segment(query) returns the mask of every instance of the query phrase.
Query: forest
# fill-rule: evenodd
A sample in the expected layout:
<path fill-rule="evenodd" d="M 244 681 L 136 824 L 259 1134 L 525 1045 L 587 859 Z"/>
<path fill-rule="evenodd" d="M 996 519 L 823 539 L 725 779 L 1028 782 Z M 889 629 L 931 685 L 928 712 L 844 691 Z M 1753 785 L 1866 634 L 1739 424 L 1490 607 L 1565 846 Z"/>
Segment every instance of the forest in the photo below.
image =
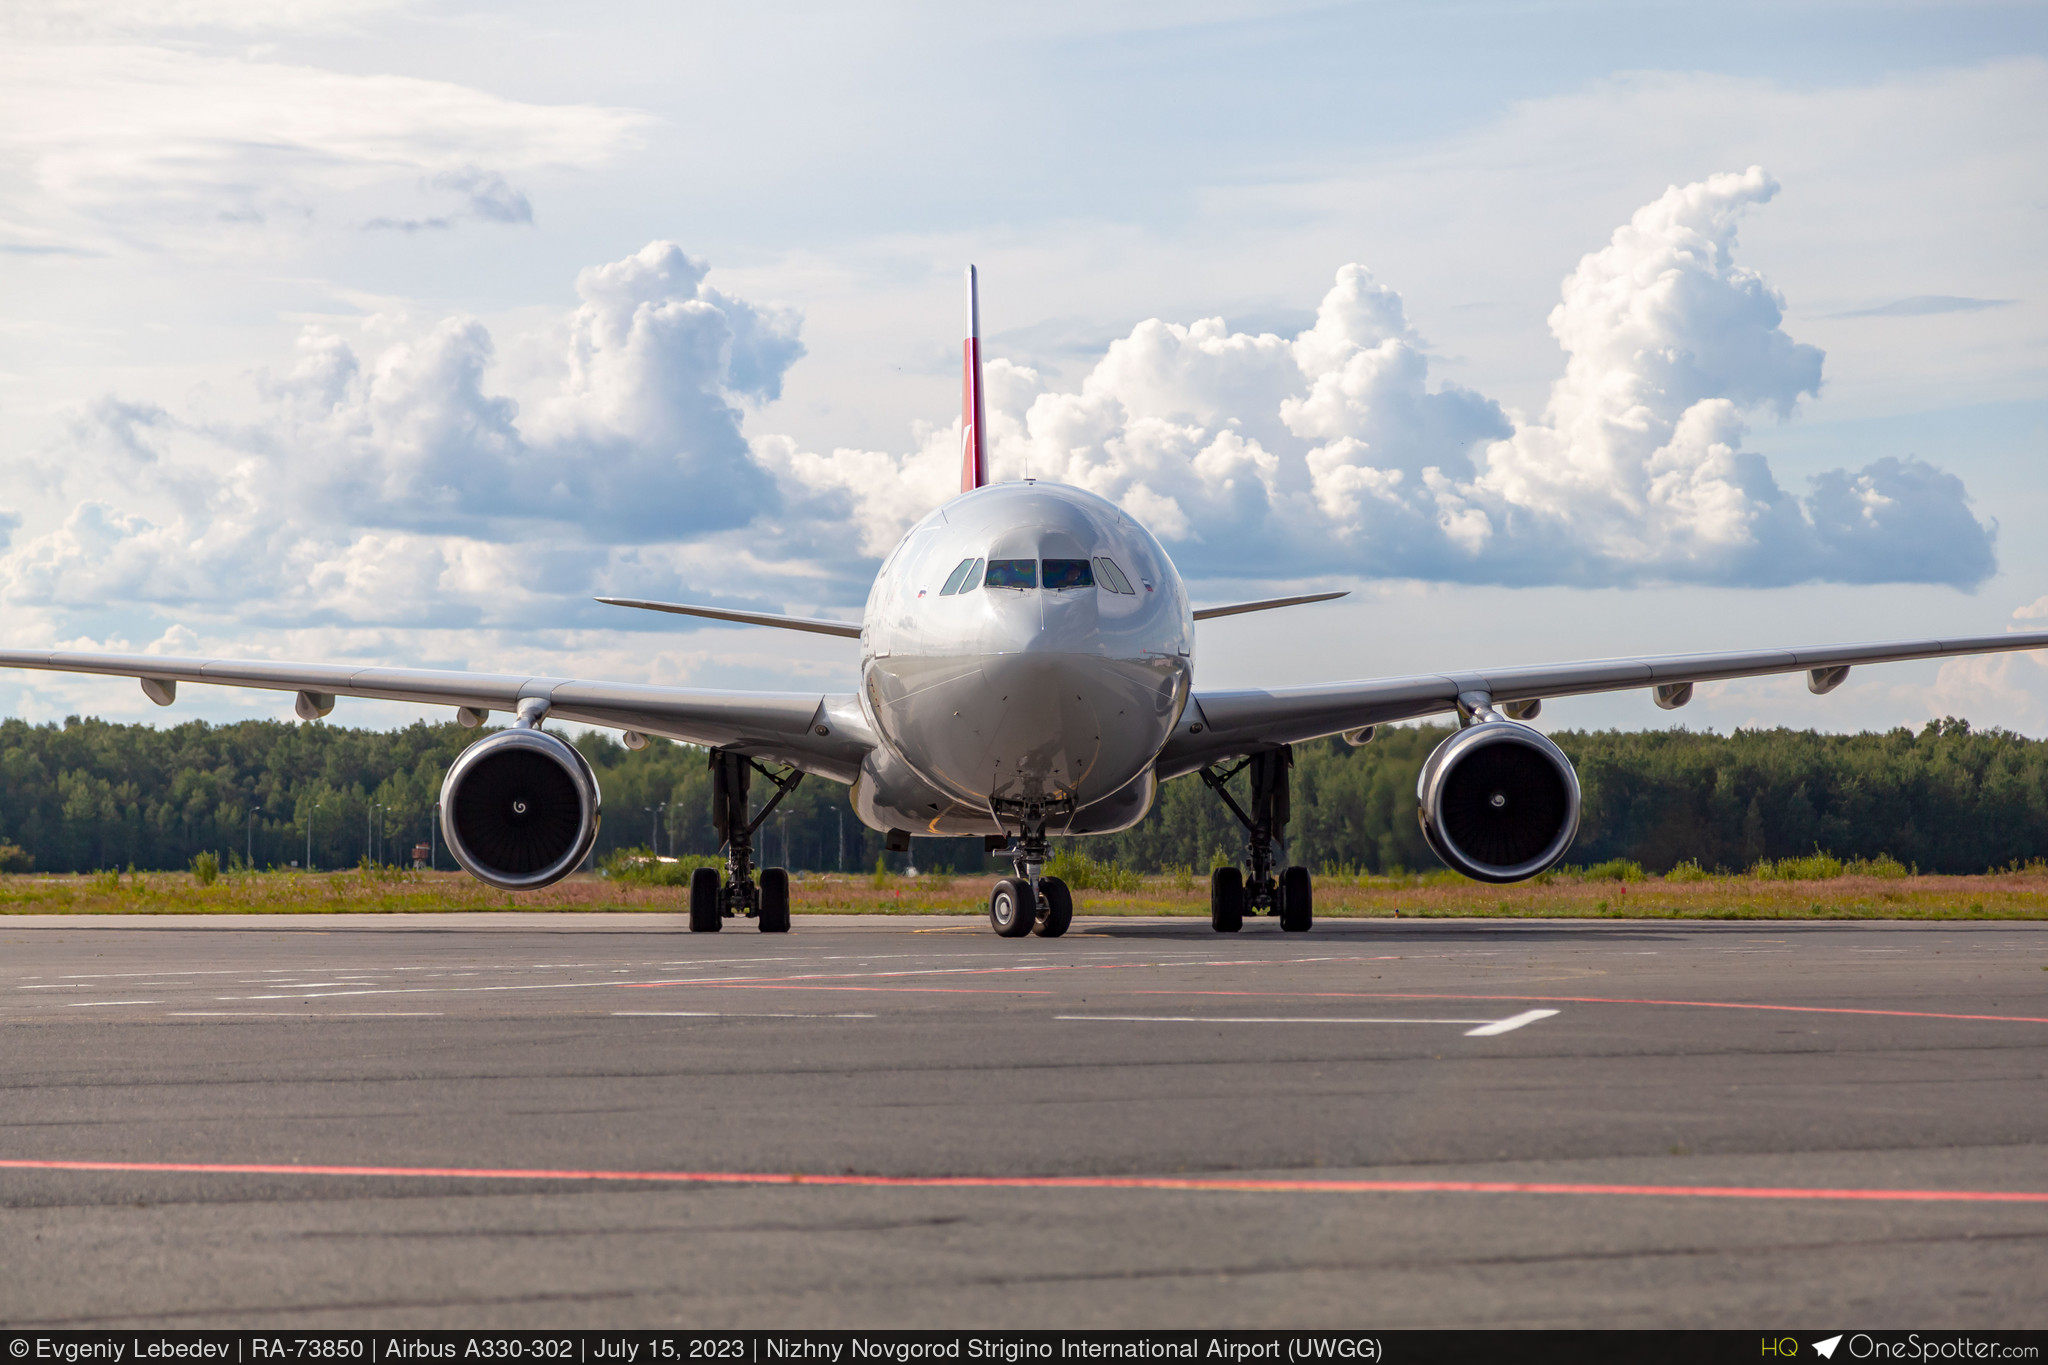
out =
<path fill-rule="evenodd" d="M 392 732 L 266 721 L 157 727 L 69 717 L 61 725 L 0 721 L 0 870 L 182 869 L 200 852 L 214 852 L 225 867 L 408 865 L 418 844 L 451 865 L 431 828 L 441 775 L 463 747 L 489 731 L 420 723 Z M 1926 872 L 1973 873 L 2048 856 L 2048 743 L 1950 718 L 1912 730 L 1842 735 L 1790 730 L 1554 732 L 1581 775 L 1585 818 L 1568 862 L 1583 865 L 1628 858 L 1657 873 L 1689 860 L 1711 870 L 1824 851 L 1843 858 L 1890 856 Z M 1371 872 L 1435 868 L 1416 821 L 1414 791 L 1419 766 L 1447 729 L 1400 725 L 1356 749 L 1334 739 L 1296 746 L 1288 861 Z M 652 846 L 661 855 L 715 852 L 704 751 L 659 740 L 637 753 L 596 731 L 574 739 L 600 776 L 605 809 L 597 853 Z M 1166 782 L 1151 814 L 1131 831 L 1077 841 L 1087 853 L 1141 872 L 1207 868 L 1239 854 L 1243 840 L 1228 812 L 1196 777 Z M 756 843 L 760 862 L 816 871 L 871 869 L 882 855 L 882 836 L 858 823 L 840 785 L 809 778 L 770 817 Z M 995 866 L 977 840 L 919 840 L 888 863 L 967 872 Z"/>

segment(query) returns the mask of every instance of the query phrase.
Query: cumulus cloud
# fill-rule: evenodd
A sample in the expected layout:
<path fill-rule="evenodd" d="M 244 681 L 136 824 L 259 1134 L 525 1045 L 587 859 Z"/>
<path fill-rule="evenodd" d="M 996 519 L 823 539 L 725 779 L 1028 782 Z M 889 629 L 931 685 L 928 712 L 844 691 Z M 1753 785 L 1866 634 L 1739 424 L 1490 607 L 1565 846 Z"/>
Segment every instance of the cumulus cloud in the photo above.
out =
<path fill-rule="evenodd" d="M 308 329 L 290 370 L 261 377 L 258 417 L 231 425 L 110 398 L 79 415 L 56 477 L 61 488 L 87 491 L 62 522 L 0 556 L 0 591 L 15 604 L 73 606 L 124 601 L 315 620 L 461 625 L 554 599 L 539 615 L 576 618 L 616 560 L 628 577 L 675 580 L 660 551 L 759 522 L 780 505 L 775 473 L 755 457 L 742 430 L 742 405 L 778 396 L 785 371 L 803 354 L 794 313 L 736 298 L 706 283 L 707 265 L 671 243 L 656 242 L 625 259 L 581 272 L 581 304 L 558 324 L 552 377 L 528 390 L 526 408 L 493 386 L 494 339 L 480 321 L 458 317 L 397 337 L 392 319 L 372 318 L 353 337 L 325 327 Z"/>
<path fill-rule="evenodd" d="M 494 339 L 475 319 L 450 318 L 419 336 L 362 355 L 344 336 L 318 329 L 303 337 L 299 365 L 267 383 L 269 420 L 247 443 L 291 454 L 287 463 L 308 507 L 358 524 L 507 540 L 534 523 L 565 523 L 610 540 L 683 539 L 748 522 L 773 502 L 773 484 L 751 455 L 737 402 L 778 395 L 783 372 L 802 354 L 794 315 L 737 300 L 705 284 L 706 265 L 671 243 L 654 243 L 627 259 L 582 272 L 577 285 L 583 303 L 566 321 L 559 377 L 528 412 L 489 385 Z"/>
<path fill-rule="evenodd" d="M 1457 385 L 1437 383 L 1399 296 L 1357 265 L 1343 267 L 1308 329 L 1291 338 L 1233 332 L 1218 318 L 1183 325 L 1149 320 L 1112 344 L 1076 392 L 1052 392 L 1026 369 L 991 375 L 991 428 L 999 475 L 1032 473 L 1089 487 L 1147 519 L 1196 575 L 1275 578 L 1304 573 L 1415 577 L 1448 581 L 1603 585 L 1656 581 L 1762 586 L 1806 581 L 1979 583 L 1993 571 L 1993 529 L 1975 519 L 1961 481 L 1916 459 L 1889 456 L 1819 476 L 1803 497 L 1780 488 L 1764 455 L 1745 446 L 1752 421 L 1786 418 L 1821 385 L 1822 352 L 1787 335 L 1779 293 L 1734 257 L 1739 216 L 1775 195 L 1776 182 L 1758 167 L 1667 190 L 1577 264 L 1548 320 L 1566 359 L 1542 412 L 1527 418 Z M 899 488 L 934 475 L 947 441 L 928 438 L 916 453 L 887 465 L 863 451 L 794 462 L 819 483 L 843 482 L 873 527 L 901 528 L 909 512 Z"/>

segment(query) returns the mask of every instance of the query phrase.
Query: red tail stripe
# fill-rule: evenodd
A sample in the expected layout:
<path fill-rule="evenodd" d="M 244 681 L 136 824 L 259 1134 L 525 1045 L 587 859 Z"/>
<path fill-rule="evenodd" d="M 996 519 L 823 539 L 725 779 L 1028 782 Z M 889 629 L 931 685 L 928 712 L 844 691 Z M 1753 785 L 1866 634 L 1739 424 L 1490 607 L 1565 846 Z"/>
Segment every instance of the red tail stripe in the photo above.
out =
<path fill-rule="evenodd" d="M 989 483 L 985 431 L 986 424 L 978 318 L 978 282 L 975 267 L 967 268 L 967 298 L 966 337 L 963 345 L 962 438 L 961 492 L 970 492 Z"/>

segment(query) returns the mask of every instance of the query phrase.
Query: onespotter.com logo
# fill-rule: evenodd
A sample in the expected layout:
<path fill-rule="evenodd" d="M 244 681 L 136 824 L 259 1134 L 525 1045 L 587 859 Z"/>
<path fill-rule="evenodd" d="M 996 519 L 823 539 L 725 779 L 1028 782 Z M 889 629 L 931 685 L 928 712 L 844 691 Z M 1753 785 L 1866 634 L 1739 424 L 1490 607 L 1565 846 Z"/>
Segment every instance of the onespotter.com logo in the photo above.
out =
<path fill-rule="evenodd" d="M 2040 1348 L 2034 1344 L 2012 1345 L 1964 1336 L 1925 1336 L 1917 1332 L 1897 1335 L 1860 1333 L 1840 1334 L 1804 1343 L 1795 1336 L 1763 1337 L 1761 1355 L 1783 1361 L 1795 1360 L 1805 1348 L 1824 1361 L 1832 1361 L 1839 1349 L 1846 1361 L 1900 1361 L 2039 1360 Z"/>

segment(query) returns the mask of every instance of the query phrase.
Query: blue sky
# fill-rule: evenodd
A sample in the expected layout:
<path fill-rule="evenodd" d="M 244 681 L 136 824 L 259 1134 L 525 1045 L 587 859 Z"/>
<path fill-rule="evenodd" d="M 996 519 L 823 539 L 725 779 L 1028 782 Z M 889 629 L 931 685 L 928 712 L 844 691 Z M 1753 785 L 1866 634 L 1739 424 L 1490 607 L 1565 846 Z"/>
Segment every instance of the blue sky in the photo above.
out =
<path fill-rule="evenodd" d="M 2048 310 L 2040 245 L 2048 216 L 2048 8 L 2040 5 L 1343 5 L 745 6 L 23 0 L 0 23 L 0 616 L 10 643 L 426 664 L 731 686 L 849 686 L 853 651 L 826 639 L 630 616 L 586 601 L 600 591 L 851 615 L 892 538 L 950 489 L 961 266 L 981 265 L 998 474 L 1072 478 L 1117 498 L 1159 530 L 1204 601 L 1306 585 L 1354 589 L 1346 603 L 1204 625 L 1199 666 L 1206 686 L 1289 683 L 1549 658 L 1995 630 L 2048 621 L 2041 456 L 2048 429 Z M 1946 714 L 2048 734 L 2048 672 L 2030 658 L 1871 670 L 1822 702 L 1788 679 L 1701 689 L 1686 723 L 1881 727 Z M 0 677 L 0 706 L 29 717 L 289 714 L 278 698 L 199 691 L 160 713 L 127 684 Z M 1650 726 L 1674 720 L 1636 695 L 1553 704 L 1544 724 Z M 413 713 L 362 703 L 337 718 L 386 724 Z"/>

